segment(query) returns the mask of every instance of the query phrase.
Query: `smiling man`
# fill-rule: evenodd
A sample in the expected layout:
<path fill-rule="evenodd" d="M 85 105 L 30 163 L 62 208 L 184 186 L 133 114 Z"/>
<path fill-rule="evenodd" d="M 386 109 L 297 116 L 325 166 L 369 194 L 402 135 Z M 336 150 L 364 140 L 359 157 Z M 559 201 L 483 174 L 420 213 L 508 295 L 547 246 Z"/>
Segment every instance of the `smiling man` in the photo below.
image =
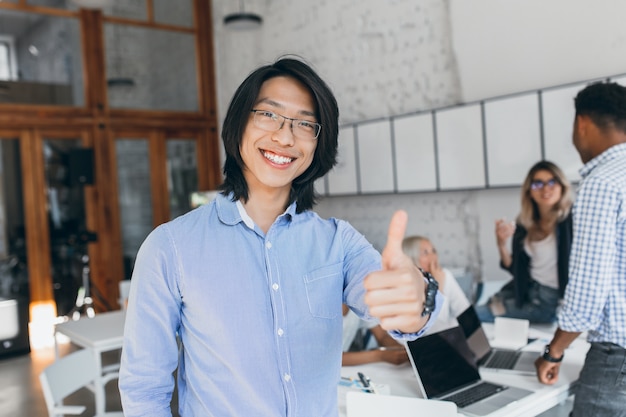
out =
<path fill-rule="evenodd" d="M 144 242 L 138 254 L 131 283 L 119 384 L 125 416 L 171 416 L 170 403 L 175 386 L 173 373 L 177 370 L 179 415 L 184 416 L 272 416 L 326 417 L 338 415 L 337 394 L 342 352 L 342 303 L 364 319 L 377 320 L 398 339 L 415 339 L 433 322 L 442 298 L 437 292 L 434 312 L 425 279 L 400 248 L 407 222 L 406 212 L 400 211 L 392 217 L 387 244 L 381 256 L 347 221 L 321 218 L 311 210 L 315 202 L 314 181 L 327 173 L 335 163 L 337 154 L 338 106 L 330 89 L 308 65 L 297 59 L 285 58 L 252 72 L 237 89 L 226 114 L 222 134 L 226 155 L 224 169 L 225 179 L 214 201 L 155 229 Z"/>

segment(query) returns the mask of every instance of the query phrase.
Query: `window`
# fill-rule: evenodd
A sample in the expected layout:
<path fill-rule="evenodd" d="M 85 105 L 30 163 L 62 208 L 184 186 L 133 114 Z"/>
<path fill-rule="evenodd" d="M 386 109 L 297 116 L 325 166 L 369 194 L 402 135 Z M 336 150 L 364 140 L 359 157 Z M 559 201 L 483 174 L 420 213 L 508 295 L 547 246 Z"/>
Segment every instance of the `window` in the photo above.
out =
<path fill-rule="evenodd" d="M 14 42 L 12 37 L 0 35 L 0 80 L 17 80 L 17 72 L 15 55 Z"/>

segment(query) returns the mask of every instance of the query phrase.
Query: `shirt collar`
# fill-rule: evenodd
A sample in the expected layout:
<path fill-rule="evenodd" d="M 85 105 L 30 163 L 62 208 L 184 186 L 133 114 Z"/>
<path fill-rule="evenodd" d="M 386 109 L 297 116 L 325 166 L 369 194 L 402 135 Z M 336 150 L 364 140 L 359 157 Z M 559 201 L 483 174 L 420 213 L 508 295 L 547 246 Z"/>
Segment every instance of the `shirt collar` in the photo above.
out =
<path fill-rule="evenodd" d="M 579 171 L 582 178 L 584 178 L 587 176 L 598 166 L 621 156 L 626 156 L 626 143 L 621 143 L 623 144 L 614 145 L 609 148 L 585 164 Z"/>
<path fill-rule="evenodd" d="M 240 200 L 236 200 L 236 206 L 239 213 L 243 221 L 250 229 L 254 229 L 254 222 L 250 216 L 247 213 Z"/>
<path fill-rule="evenodd" d="M 217 212 L 219 219 L 225 224 L 230 225 L 234 225 L 240 222 L 244 222 L 250 229 L 254 229 L 254 223 L 251 217 L 247 213 L 243 205 L 239 200 L 235 202 L 232 201 L 233 196 L 232 193 L 228 196 L 218 194 L 215 199 Z M 296 203 L 294 202 L 289 205 L 283 214 L 278 217 L 278 220 L 288 222 L 294 218 L 296 214 Z"/>

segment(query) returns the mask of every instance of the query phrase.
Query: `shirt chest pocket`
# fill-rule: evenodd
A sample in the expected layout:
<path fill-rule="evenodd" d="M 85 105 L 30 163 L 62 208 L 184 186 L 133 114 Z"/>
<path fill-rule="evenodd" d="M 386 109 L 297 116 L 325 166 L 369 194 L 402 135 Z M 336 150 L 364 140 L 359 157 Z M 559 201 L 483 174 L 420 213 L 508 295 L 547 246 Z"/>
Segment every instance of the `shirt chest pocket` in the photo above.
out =
<path fill-rule="evenodd" d="M 312 315 L 319 318 L 332 319 L 341 314 L 341 308 L 343 288 L 342 263 L 326 266 L 309 272 L 304 276 L 304 280 L 309 308 Z"/>

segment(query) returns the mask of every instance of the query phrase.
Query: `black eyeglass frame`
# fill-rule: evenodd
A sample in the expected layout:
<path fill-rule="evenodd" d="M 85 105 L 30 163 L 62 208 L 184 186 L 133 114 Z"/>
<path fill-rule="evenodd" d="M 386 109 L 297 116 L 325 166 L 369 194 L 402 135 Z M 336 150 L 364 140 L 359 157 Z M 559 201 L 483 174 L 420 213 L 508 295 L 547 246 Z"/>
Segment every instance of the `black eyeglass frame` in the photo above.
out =
<path fill-rule="evenodd" d="M 537 179 L 536 180 L 532 180 L 530 184 L 530 189 L 533 190 L 541 190 L 545 188 L 545 187 L 552 188 L 556 186 L 556 185 L 561 183 L 557 180 L 558 179 L 552 178 L 546 181 L 545 181 Z"/>

